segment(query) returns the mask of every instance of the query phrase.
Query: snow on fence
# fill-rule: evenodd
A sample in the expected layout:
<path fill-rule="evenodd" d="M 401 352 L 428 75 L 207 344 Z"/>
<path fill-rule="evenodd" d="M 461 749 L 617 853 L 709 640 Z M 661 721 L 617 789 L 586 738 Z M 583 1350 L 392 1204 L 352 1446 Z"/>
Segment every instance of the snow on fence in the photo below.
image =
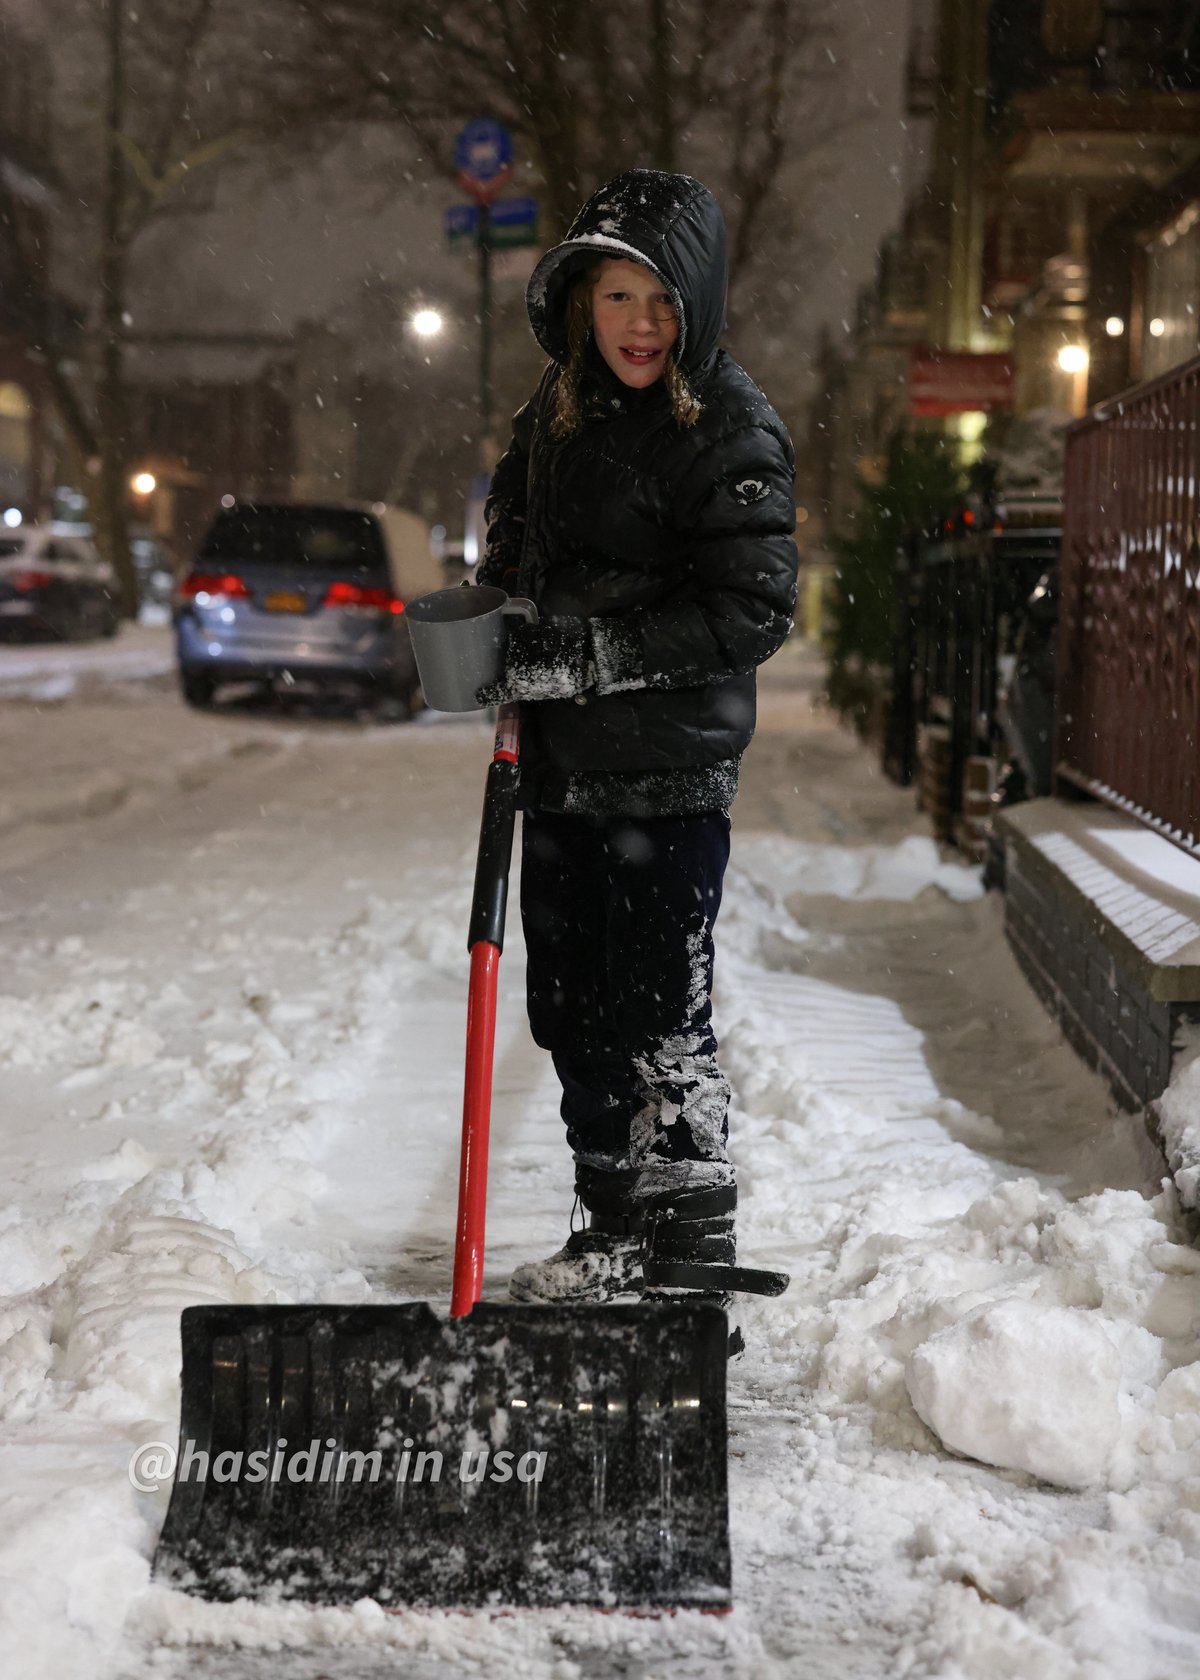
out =
<path fill-rule="evenodd" d="M 1060 609 L 1058 775 L 1136 816 L 1187 849 L 1200 854 L 1200 499 L 1200 357 L 1105 403 L 1072 427 L 1067 440 Z"/>

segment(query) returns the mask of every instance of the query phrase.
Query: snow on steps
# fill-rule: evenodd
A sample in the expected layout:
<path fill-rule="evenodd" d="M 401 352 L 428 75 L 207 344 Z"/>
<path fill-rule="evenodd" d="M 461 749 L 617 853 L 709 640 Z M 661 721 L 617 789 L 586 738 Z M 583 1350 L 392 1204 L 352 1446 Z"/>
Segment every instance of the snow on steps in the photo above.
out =
<path fill-rule="evenodd" d="M 1052 870 L 1050 878 L 1085 911 L 1089 925 L 1112 954 L 1111 982 L 1116 989 L 1136 987 L 1145 995 L 1145 1008 L 1164 1017 L 1167 1044 L 1156 1094 L 1147 1113 L 1185 1208 L 1200 1214 L 1200 1024 L 1188 1019 L 1200 1013 L 1200 861 L 1122 813 L 1095 804 L 1044 798 L 1015 808 L 1003 814 L 1002 825 L 1009 848 L 1016 846 L 1018 860 L 1036 853 Z"/>

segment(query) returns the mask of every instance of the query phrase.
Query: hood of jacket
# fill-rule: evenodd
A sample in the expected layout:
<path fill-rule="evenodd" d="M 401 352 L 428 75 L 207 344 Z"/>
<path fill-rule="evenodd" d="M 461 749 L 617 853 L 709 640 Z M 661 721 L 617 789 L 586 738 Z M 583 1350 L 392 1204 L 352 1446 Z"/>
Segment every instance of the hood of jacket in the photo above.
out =
<path fill-rule="evenodd" d="M 565 306 L 568 283 L 581 268 L 607 256 L 637 261 L 655 273 L 672 299 L 679 325 L 677 355 L 684 374 L 693 377 L 704 371 L 716 353 L 725 324 L 727 277 L 726 233 L 722 212 L 710 190 L 689 176 L 635 168 L 613 178 L 583 205 L 564 240 L 545 254 L 531 276 L 527 292 L 527 306 L 532 329 L 543 350 L 560 365 L 567 355 Z"/>

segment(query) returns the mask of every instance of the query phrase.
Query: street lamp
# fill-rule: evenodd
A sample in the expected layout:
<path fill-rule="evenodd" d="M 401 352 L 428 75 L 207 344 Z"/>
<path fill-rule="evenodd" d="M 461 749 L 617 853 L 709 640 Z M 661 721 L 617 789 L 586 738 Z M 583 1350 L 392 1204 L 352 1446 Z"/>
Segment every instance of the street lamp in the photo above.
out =
<path fill-rule="evenodd" d="M 141 496 L 147 496 L 153 493 L 157 484 L 156 476 L 148 471 L 141 471 L 134 475 L 131 481 L 131 485 L 134 492 Z"/>
<path fill-rule="evenodd" d="M 443 318 L 437 310 L 430 308 L 423 308 L 414 312 L 410 320 L 410 324 L 415 333 L 420 337 L 425 338 L 436 336 L 443 328 Z"/>
<path fill-rule="evenodd" d="M 1086 410 L 1087 375 L 1089 363 L 1089 354 L 1086 346 L 1078 343 L 1068 343 L 1061 346 L 1057 354 L 1058 367 L 1064 372 L 1072 376 L 1072 413 L 1078 417 Z"/>
<path fill-rule="evenodd" d="M 1107 318 L 1105 324 L 1105 330 L 1109 337 L 1121 337 L 1125 330 L 1125 322 L 1121 316 L 1114 315 Z"/>

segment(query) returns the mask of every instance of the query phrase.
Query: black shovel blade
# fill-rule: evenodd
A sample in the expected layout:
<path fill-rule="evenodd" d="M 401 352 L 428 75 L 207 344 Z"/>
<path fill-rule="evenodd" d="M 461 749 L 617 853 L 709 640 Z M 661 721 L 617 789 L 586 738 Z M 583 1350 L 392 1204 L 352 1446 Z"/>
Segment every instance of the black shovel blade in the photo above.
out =
<path fill-rule="evenodd" d="M 180 1448 L 171 1500 L 153 1566 L 157 1579 L 211 1599 L 270 1598 L 343 1605 L 367 1596 L 388 1607 L 606 1606 L 724 1608 L 730 1601 L 726 1455 L 726 1317 L 711 1304 L 670 1301 L 630 1306 L 549 1308 L 485 1305 L 454 1321 L 422 1303 L 396 1306 L 190 1307 L 182 1312 L 183 1382 Z"/>

